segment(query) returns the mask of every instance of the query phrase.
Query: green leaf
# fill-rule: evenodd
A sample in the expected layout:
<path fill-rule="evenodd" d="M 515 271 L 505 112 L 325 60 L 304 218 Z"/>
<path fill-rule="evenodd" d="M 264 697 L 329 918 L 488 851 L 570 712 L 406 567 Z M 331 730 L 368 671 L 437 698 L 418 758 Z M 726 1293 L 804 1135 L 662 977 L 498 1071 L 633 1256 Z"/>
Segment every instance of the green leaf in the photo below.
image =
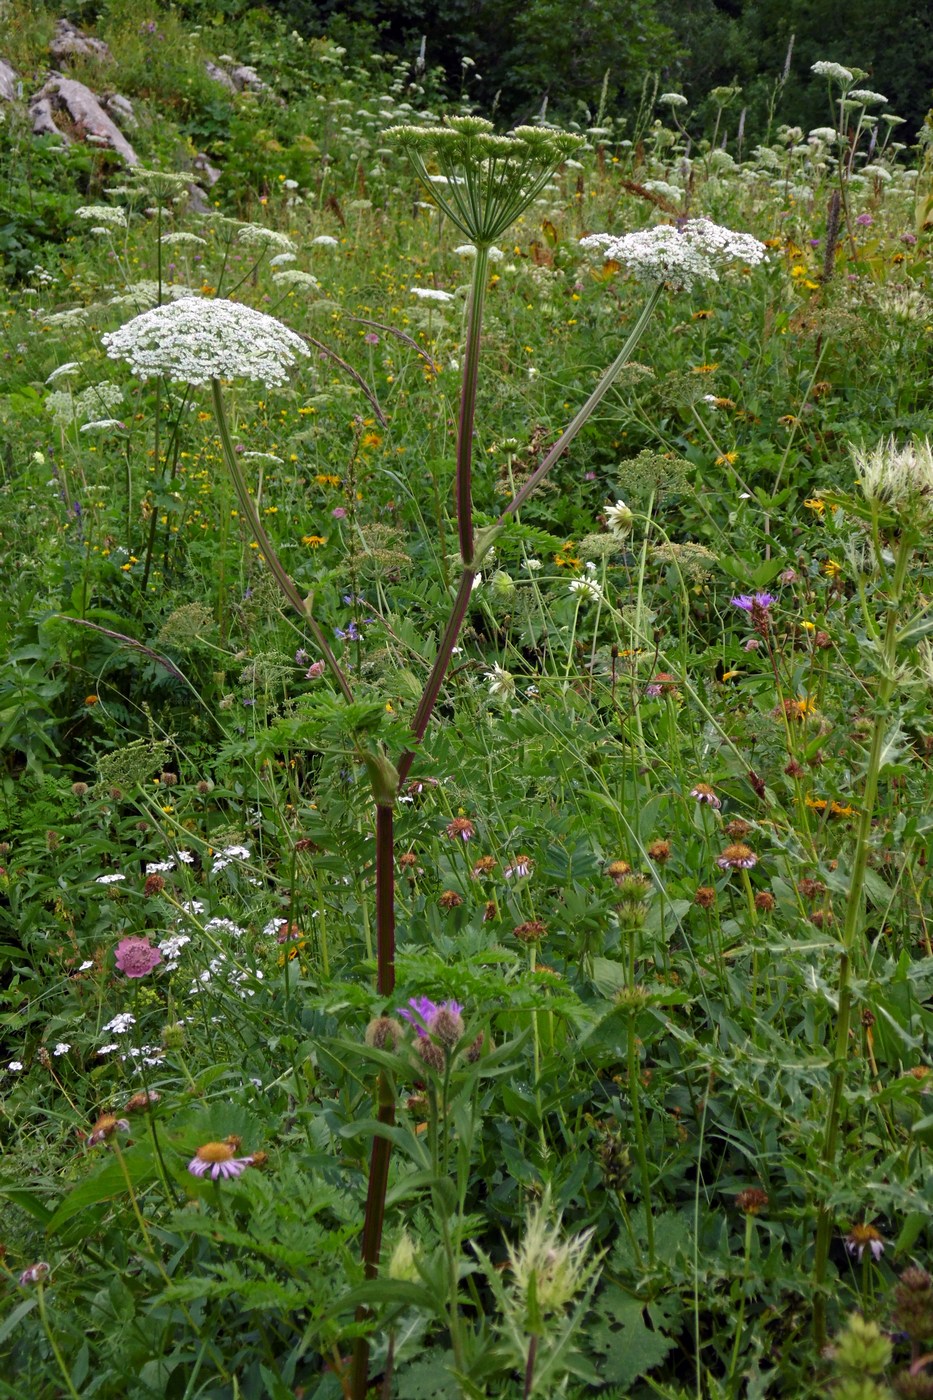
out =
<path fill-rule="evenodd" d="M 155 1177 L 157 1173 L 153 1150 L 149 1143 L 141 1143 L 122 1152 L 122 1163 L 114 1156 L 109 1156 L 102 1167 L 65 1197 L 46 1224 L 47 1233 L 55 1234 L 71 1219 L 89 1207 L 124 1195 L 127 1191 L 127 1179 L 135 1191 Z"/>
<path fill-rule="evenodd" d="M 628 1386 L 663 1362 L 675 1343 L 663 1333 L 649 1328 L 645 1320 L 645 1305 L 611 1284 L 600 1296 L 596 1309 L 598 1320 L 590 1332 L 589 1347 L 599 1355 L 599 1373 L 605 1382 Z"/>

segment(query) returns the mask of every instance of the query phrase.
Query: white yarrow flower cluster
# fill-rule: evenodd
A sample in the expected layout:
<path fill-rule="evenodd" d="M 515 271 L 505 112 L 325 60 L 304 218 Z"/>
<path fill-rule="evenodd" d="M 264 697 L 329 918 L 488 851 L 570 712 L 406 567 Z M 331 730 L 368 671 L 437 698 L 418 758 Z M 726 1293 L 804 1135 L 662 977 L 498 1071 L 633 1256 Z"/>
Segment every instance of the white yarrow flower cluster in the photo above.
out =
<path fill-rule="evenodd" d="M 127 361 L 135 374 L 144 379 L 156 375 L 200 386 L 213 379 L 245 379 L 258 381 L 271 388 L 283 384 L 299 355 L 308 356 L 310 351 L 302 339 L 277 319 L 246 306 L 221 299 L 206 300 L 188 298 L 144 312 L 101 339 L 111 359 Z"/>
<path fill-rule="evenodd" d="M 811 71 L 817 76 L 824 77 L 830 80 L 837 80 L 843 83 L 847 83 L 853 81 L 853 75 L 851 71 L 838 63 L 827 61 L 818 61 L 811 66 Z"/>
<path fill-rule="evenodd" d="M 690 290 L 702 281 L 719 281 L 719 269 L 733 261 L 754 267 L 766 257 L 766 247 L 753 236 L 733 231 L 704 218 L 686 221 L 681 227 L 661 225 L 617 237 L 609 234 L 591 235 L 580 240 L 582 248 L 602 250 L 604 258 L 624 264 L 641 280 L 653 283 L 666 282 L 678 289 Z"/>

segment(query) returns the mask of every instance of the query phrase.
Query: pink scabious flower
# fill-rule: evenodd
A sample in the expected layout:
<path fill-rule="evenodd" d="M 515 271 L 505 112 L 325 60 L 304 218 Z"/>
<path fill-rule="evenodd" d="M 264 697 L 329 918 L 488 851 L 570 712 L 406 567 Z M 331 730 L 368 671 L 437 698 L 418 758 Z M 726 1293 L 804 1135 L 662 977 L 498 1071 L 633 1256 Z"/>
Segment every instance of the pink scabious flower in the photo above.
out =
<path fill-rule="evenodd" d="M 188 1172 L 199 1178 L 209 1174 L 213 1180 L 234 1178 L 242 1174 L 254 1161 L 253 1156 L 237 1157 L 236 1150 L 239 1146 L 239 1139 L 231 1138 L 222 1142 L 208 1142 L 199 1147 L 188 1165 Z"/>
<path fill-rule="evenodd" d="M 116 949 L 115 960 L 117 968 L 129 978 L 141 978 L 147 975 L 162 962 L 162 954 L 146 937 L 130 936 L 119 941 Z"/>

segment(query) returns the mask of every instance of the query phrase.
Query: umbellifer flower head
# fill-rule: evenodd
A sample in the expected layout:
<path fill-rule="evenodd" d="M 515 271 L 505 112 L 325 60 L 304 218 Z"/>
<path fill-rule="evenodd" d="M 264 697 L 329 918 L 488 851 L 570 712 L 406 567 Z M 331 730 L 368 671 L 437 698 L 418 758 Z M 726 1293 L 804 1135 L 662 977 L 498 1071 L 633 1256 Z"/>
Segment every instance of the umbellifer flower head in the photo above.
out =
<path fill-rule="evenodd" d="M 236 1157 L 236 1148 L 239 1144 L 236 1139 L 229 1139 L 223 1142 L 209 1142 L 199 1147 L 188 1165 L 188 1171 L 199 1178 L 209 1174 L 213 1180 L 239 1176 L 254 1160 L 252 1156 Z"/>
<path fill-rule="evenodd" d="M 719 281 L 719 269 L 734 261 L 753 267 L 766 257 L 765 245 L 749 235 L 733 231 L 704 218 L 685 221 L 681 226 L 661 225 L 620 236 L 605 234 L 590 235 L 581 240 L 581 247 L 602 250 L 605 259 L 624 264 L 641 280 L 653 283 L 666 282 L 676 289 L 688 290 L 704 280 Z"/>
<path fill-rule="evenodd" d="M 223 299 L 184 298 L 144 312 L 101 338 L 110 359 L 126 361 L 141 380 L 156 375 L 194 385 L 202 385 L 213 379 L 248 378 L 272 387 L 283 384 L 299 355 L 308 356 L 310 352 L 304 341 L 277 319 L 246 306 Z"/>

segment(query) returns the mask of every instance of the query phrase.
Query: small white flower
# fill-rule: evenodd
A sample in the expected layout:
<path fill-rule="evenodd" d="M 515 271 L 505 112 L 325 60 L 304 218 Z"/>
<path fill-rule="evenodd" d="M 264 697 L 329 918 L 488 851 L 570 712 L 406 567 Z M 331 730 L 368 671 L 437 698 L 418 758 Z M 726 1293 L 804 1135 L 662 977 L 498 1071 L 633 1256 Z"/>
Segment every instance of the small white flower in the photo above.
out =
<path fill-rule="evenodd" d="M 535 558 L 530 558 L 525 561 L 524 568 L 530 572 L 537 572 L 543 567 L 542 560 Z"/>
<path fill-rule="evenodd" d="M 119 1045 L 117 1042 L 113 1042 L 101 1047 L 100 1047 L 96 1053 L 100 1056 L 105 1055 L 119 1049 Z"/>
<path fill-rule="evenodd" d="M 624 538 L 631 532 L 634 521 L 633 513 L 623 500 L 619 499 L 613 504 L 607 505 L 604 510 L 610 534 L 618 538 Z"/>
<path fill-rule="evenodd" d="M 17 1073 L 23 1069 L 23 1063 L 17 1060 L 13 1060 L 8 1063 L 7 1068 L 8 1072 L 13 1073 Z"/>
<path fill-rule="evenodd" d="M 119 228 L 127 228 L 127 222 L 123 210 L 115 207 L 94 205 L 78 208 L 75 212 L 76 217 L 86 221 L 94 221 L 99 224 L 107 224 Z"/>
<path fill-rule="evenodd" d="M 169 859 L 161 862 L 150 862 L 145 865 L 145 875 L 166 873 L 171 871 L 176 867 L 173 859 Z"/>
<path fill-rule="evenodd" d="M 329 235 L 319 235 L 311 240 L 311 246 L 316 246 L 330 248 L 339 248 L 339 240 Z"/>
<path fill-rule="evenodd" d="M 195 856 L 189 850 L 179 850 L 177 853 L 177 858 L 186 865 L 190 865 L 194 863 Z"/>
<path fill-rule="evenodd" d="M 125 880 L 126 876 L 123 873 L 115 872 L 96 877 L 95 882 L 104 885 L 111 885 Z"/>
<path fill-rule="evenodd" d="M 101 420 L 95 420 L 84 424 L 78 429 L 82 433 L 89 433 L 99 431 L 125 430 L 126 425 L 122 420 L 114 419 L 103 419 Z"/>
<path fill-rule="evenodd" d="M 118 1035 L 125 1034 L 136 1022 L 136 1017 L 131 1013 L 126 1012 L 118 1014 L 102 1027 L 103 1031 Z"/>
<path fill-rule="evenodd" d="M 654 283 L 667 282 L 677 289 L 689 290 L 704 280 L 719 281 L 719 268 L 735 260 L 754 267 L 766 257 L 766 249 L 762 243 L 749 235 L 733 231 L 704 218 L 688 220 L 682 226 L 660 225 L 618 237 L 608 234 L 591 235 L 580 240 L 580 247 L 602 250 L 604 258 L 627 265 L 640 280 Z"/>
<path fill-rule="evenodd" d="M 85 960 L 80 966 L 78 970 L 80 972 L 88 971 L 93 968 L 94 964 L 92 960 Z"/>
<path fill-rule="evenodd" d="M 60 1057 L 67 1054 L 72 1048 L 70 1043 L 64 1042 L 57 1042 L 53 1049 L 53 1055 L 56 1057 Z"/>
<path fill-rule="evenodd" d="M 488 673 L 489 677 L 489 694 L 493 697 L 499 699 L 509 699 L 514 695 L 516 687 L 514 676 L 508 671 L 494 663 L 492 671 Z"/>
<path fill-rule="evenodd" d="M 287 269 L 273 274 L 273 282 L 277 285 L 309 288 L 316 288 L 320 286 L 319 280 L 311 273 L 297 269 Z"/>
<path fill-rule="evenodd" d="M 568 586 L 568 591 L 573 595 L 579 595 L 580 601 L 602 601 L 603 591 L 601 585 L 595 580 L 591 578 L 579 578 L 571 581 Z"/>

